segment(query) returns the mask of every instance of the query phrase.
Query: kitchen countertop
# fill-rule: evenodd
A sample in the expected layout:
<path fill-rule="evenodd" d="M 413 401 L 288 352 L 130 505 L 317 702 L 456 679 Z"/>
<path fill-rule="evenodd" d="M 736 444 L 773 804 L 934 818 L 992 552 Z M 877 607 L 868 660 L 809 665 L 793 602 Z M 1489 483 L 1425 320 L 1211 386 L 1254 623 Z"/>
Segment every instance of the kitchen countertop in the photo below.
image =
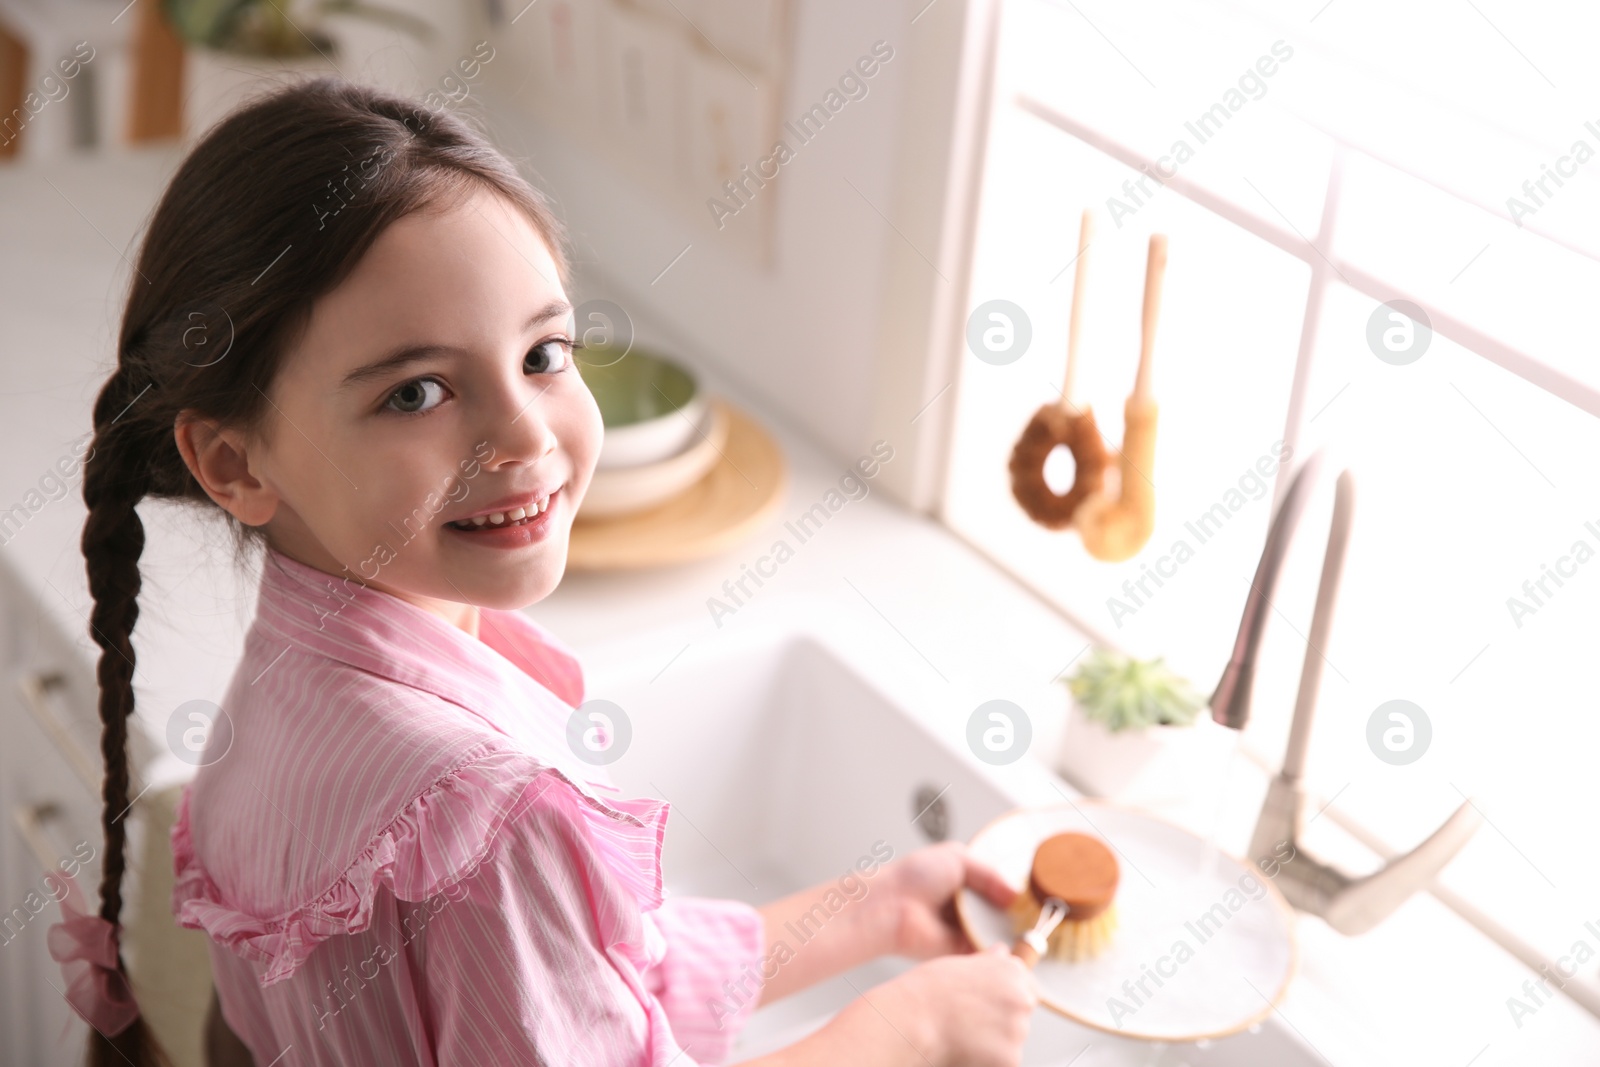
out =
<path fill-rule="evenodd" d="M 1048 762 L 1058 743 L 1066 699 L 1056 678 L 1089 642 L 1068 621 L 938 523 L 904 510 L 875 491 L 848 503 L 802 545 L 783 526 L 824 498 L 856 457 L 828 456 L 707 367 L 699 367 L 709 385 L 762 419 L 784 449 L 791 475 L 787 498 L 769 527 L 735 550 L 692 565 L 635 574 L 569 574 L 551 596 L 527 610 L 585 656 L 605 657 L 620 642 L 665 670 L 692 645 L 707 646 L 740 627 L 805 607 L 881 633 L 887 669 L 915 677 L 946 715 L 937 728 L 945 733 L 982 701 L 1004 697 L 1024 707 L 1034 722 L 1033 756 Z M 88 428 L 92 397 L 114 362 L 114 342 L 136 237 L 181 152 L 165 149 L 110 149 L 100 154 L 0 169 L 0 365 L 7 373 L 0 387 L 0 511 L 19 501 Z M 1475 1028 L 1447 1027 L 1446 1020 L 1498 1010 L 1529 973 L 1428 896 L 1418 896 L 1397 917 L 1361 939 L 1341 938 L 1317 920 L 1301 919 L 1302 972 L 1281 1007 L 1285 1019 L 1329 1061 L 1337 1064 L 1575 1062 L 1562 1056 L 1596 1034 L 1595 1021 L 1561 998 L 1544 1008 L 1515 1052 L 1505 1043 L 1481 1056 Z M 226 528 L 190 509 L 148 502 L 140 508 L 148 532 L 141 615 L 135 635 L 139 715 L 161 751 L 169 712 L 191 698 L 221 699 L 253 611 L 253 583 L 238 567 Z M 89 663 L 95 651 L 86 634 L 87 587 L 77 544 L 84 512 L 76 481 L 67 495 L 40 508 L 0 554 Z M 1223 804 L 1205 797 L 1203 826 L 1220 825 L 1223 847 L 1242 850 L 1264 783 L 1249 771 L 1232 777 Z M 719 626 L 707 605 L 781 536 L 795 553 Z M 638 321 L 639 340 L 693 358 L 693 346 Z M 169 756 L 147 769 L 147 781 L 184 779 L 191 768 Z"/>

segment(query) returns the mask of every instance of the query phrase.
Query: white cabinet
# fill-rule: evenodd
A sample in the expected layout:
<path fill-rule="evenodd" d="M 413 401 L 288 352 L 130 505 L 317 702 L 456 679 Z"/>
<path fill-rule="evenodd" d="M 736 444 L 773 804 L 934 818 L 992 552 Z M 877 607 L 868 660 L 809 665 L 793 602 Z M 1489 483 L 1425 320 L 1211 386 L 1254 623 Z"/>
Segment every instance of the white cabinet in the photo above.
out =
<path fill-rule="evenodd" d="M 686 50 L 677 20 L 616 4 L 603 9 L 600 70 L 605 116 L 604 136 L 633 160 L 635 165 L 671 182 L 683 172 L 682 88 Z"/>
<path fill-rule="evenodd" d="M 782 63 L 782 41 L 786 28 L 787 11 L 784 0 L 683 0 L 683 11 L 714 48 L 745 65 L 752 65 L 769 74 L 779 73 Z"/>
<path fill-rule="evenodd" d="M 737 214 L 747 205 L 766 198 L 758 196 L 768 182 L 777 179 L 779 161 L 772 152 L 777 139 L 776 93 L 766 77 L 756 72 L 742 72 L 712 50 L 696 49 L 688 56 L 687 101 L 692 190 L 702 198 L 719 198 Z M 738 190 L 730 192 L 723 183 L 734 181 Z"/>
<path fill-rule="evenodd" d="M 104 847 L 100 824 L 98 725 L 95 678 L 83 656 L 20 586 L 4 561 L 0 560 L 0 779 L 0 804 L 5 822 L 0 834 L 0 1034 L 0 1059 L 18 1065 L 79 1062 L 87 1029 L 65 1000 L 61 969 L 46 950 L 46 929 L 61 918 L 58 898 L 64 891 L 55 866 L 74 872 L 91 911 L 98 906 L 100 859 Z M 142 766 L 149 747 L 136 729 L 132 756 Z"/>
<path fill-rule="evenodd" d="M 599 122 L 598 27 L 604 0 L 541 0 L 517 15 L 494 42 L 496 49 L 507 53 L 507 62 L 491 65 L 491 76 L 505 79 L 513 98 L 544 120 L 560 126 L 580 126 Z"/>
<path fill-rule="evenodd" d="M 528 113 L 582 151 L 599 156 L 633 187 L 648 191 L 657 206 L 728 233 L 719 240 L 746 247 L 749 257 L 763 263 L 769 259 L 775 193 L 763 190 L 776 175 L 773 148 L 779 136 L 781 95 L 787 62 L 786 3 L 781 0 L 541 0 L 504 25 L 493 43 L 507 58 L 490 69 L 504 102 Z M 737 227 L 726 221 L 737 213 Z"/>

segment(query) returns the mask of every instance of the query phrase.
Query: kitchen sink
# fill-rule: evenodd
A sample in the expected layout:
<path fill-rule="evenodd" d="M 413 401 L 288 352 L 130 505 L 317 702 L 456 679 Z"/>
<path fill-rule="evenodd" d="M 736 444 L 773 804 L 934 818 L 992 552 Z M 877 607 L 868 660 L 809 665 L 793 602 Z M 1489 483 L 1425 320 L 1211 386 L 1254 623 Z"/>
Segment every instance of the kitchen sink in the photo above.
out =
<path fill-rule="evenodd" d="M 790 619 L 781 626 L 745 625 L 708 639 L 690 640 L 676 658 L 659 650 L 685 645 L 684 637 L 644 639 L 584 652 L 588 699 L 613 701 L 627 715 L 632 731 L 628 749 L 607 768 L 625 794 L 662 796 L 671 803 L 663 870 L 669 892 L 740 898 L 756 905 L 817 883 L 835 880 L 882 841 L 900 856 L 940 836 L 968 841 L 986 822 L 1019 805 L 1056 803 L 1079 794 L 1033 758 L 994 768 L 966 749 L 966 720 L 971 711 L 946 691 L 873 675 L 875 636 Z M 1274 1014 L 1248 1032 L 1200 1044 L 1164 1045 L 1126 1039 L 1079 1025 L 1041 1007 L 1035 1017 L 1023 1064 L 1084 1067 L 1308 1067 L 1327 1063 Z M 733 1063 L 769 1052 L 813 1031 L 861 992 L 913 966 L 908 960 L 881 959 L 754 1012 L 735 1049 Z"/>

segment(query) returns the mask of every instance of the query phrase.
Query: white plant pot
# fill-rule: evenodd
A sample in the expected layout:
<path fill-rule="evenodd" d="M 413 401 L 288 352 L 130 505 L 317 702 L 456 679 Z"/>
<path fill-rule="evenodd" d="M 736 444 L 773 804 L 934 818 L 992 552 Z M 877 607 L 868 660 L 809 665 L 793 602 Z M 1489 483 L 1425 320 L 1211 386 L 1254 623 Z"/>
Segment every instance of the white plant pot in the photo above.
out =
<path fill-rule="evenodd" d="M 1157 726 L 1114 732 L 1086 716 L 1075 701 L 1070 701 L 1057 770 L 1079 789 L 1092 796 L 1150 804 L 1187 799 L 1219 773 L 1233 742 L 1231 732 L 1214 724 L 1204 713 L 1190 726 Z"/>

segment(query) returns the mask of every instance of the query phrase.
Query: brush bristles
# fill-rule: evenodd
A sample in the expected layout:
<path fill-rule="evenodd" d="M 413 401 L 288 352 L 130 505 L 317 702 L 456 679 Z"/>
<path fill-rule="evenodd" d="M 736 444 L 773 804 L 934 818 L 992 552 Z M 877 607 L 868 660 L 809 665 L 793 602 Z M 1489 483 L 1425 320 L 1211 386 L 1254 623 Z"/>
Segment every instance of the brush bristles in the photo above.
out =
<path fill-rule="evenodd" d="M 1047 957 L 1062 962 L 1073 962 L 1095 958 L 1109 946 L 1117 926 L 1116 906 L 1114 902 L 1092 919 L 1076 923 L 1069 917 L 1063 920 L 1047 938 Z M 1029 890 L 1018 893 L 1008 911 L 1014 926 L 1014 932 L 1019 935 L 1029 930 L 1039 918 L 1042 907 Z"/>

